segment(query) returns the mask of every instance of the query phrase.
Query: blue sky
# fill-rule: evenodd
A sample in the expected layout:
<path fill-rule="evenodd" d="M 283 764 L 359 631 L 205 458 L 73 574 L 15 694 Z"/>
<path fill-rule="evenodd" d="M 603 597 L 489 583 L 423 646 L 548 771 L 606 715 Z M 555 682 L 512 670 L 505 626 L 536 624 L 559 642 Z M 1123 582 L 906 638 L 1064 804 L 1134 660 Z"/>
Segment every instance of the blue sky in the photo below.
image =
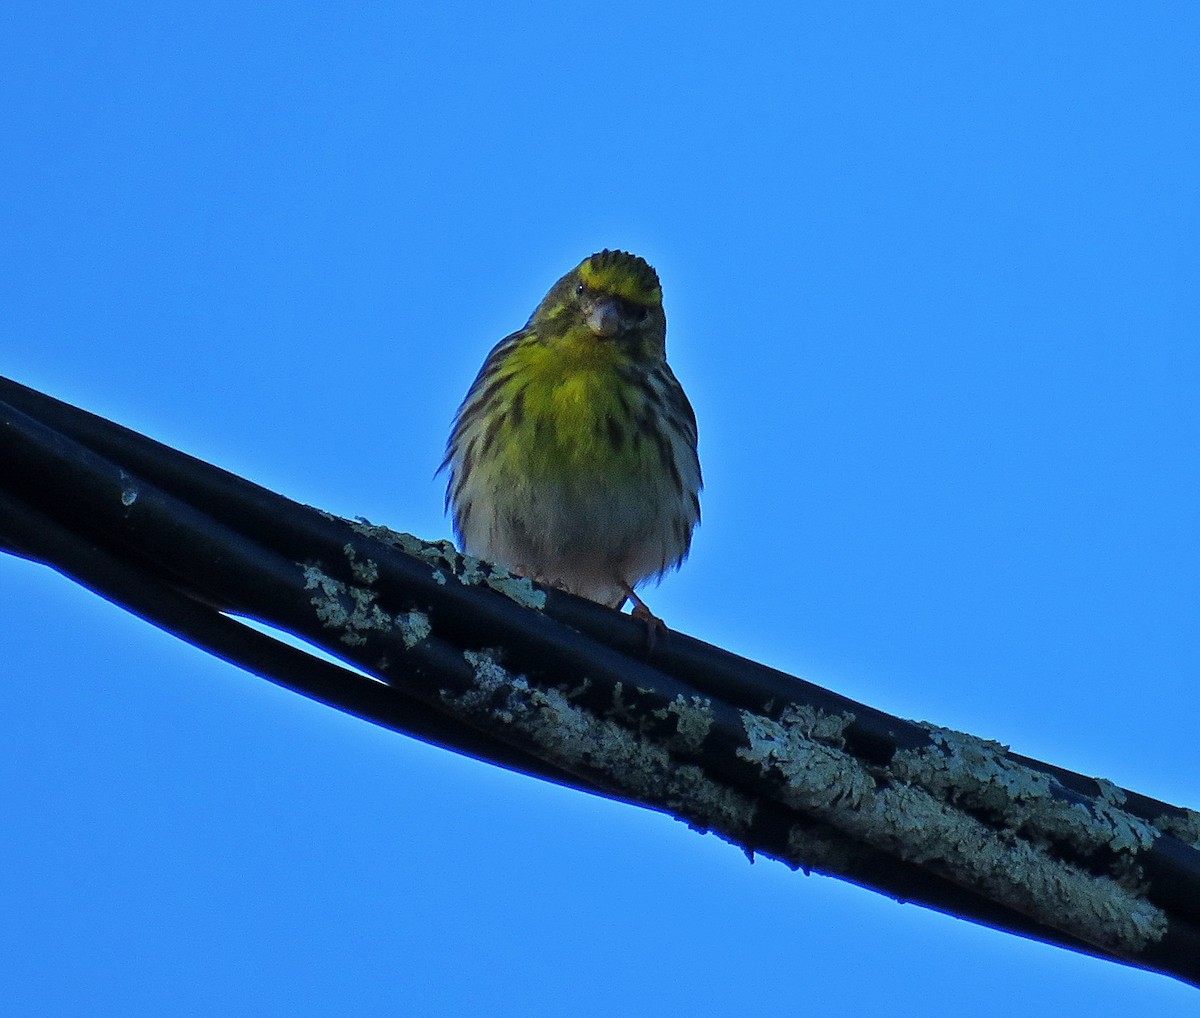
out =
<path fill-rule="evenodd" d="M 436 469 L 451 416 L 491 344 L 522 323 L 553 280 L 590 252 L 613 245 L 645 255 L 664 279 L 670 359 L 697 408 L 706 481 L 703 522 L 689 563 L 646 597 L 670 625 L 891 711 L 1001 740 L 1024 753 L 1198 808 L 1197 294 L 1200 260 L 1198 13 L 1188 4 L 1010 4 L 743 4 L 723 15 L 645 4 L 412 7 L 389 4 L 9 4 L 0 34 L 0 371 L 312 504 L 434 538 L 449 536 Z M 1194 1014 L 1195 992 L 1166 979 L 1032 944 L 742 854 L 669 819 L 537 783 L 387 733 L 267 685 L 153 629 L 45 569 L 0 557 L 0 906 L 10 931 L 0 965 L 6 1013 L 505 1014 L 583 1015 L 838 1010 L 909 1015 L 959 1003 L 977 1015 L 1022 1014 Z"/>

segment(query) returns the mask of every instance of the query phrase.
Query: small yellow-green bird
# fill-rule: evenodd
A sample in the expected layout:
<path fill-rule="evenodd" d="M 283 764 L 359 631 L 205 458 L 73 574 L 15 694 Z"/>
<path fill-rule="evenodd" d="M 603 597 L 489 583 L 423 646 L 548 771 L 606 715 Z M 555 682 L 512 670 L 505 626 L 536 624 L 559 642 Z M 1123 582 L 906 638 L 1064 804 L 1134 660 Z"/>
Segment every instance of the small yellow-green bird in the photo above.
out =
<path fill-rule="evenodd" d="M 618 609 L 631 598 L 637 615 L 654 618 L 633 589 L 648 578 L 656 579 L 685 560 L 700 513 L 701 472 L 694 411 L 665 358 L 666 323 L 658 275 L 642 257 L 606 249 L 586 259 L 554 285 L 523 328 L 499 342 L 490 353 L 456 415 L 442 468 L 449 467 L 446 503 L 463 550 L 522 575 Z"/>

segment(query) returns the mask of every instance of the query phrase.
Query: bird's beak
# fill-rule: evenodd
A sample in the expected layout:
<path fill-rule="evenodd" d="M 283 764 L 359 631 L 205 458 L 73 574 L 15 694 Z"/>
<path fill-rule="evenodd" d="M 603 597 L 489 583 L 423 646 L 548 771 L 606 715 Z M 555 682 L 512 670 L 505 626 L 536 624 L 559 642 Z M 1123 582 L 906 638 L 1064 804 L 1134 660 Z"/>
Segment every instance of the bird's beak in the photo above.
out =
<path fill-rule="evenodd" d="M 586 320 L 587 327 L 597 336 L 607 338 L 616 334 L 619 329 L 621 320 L 620 312 L 615 302 L 606 298 L 599 298 L 587 315 Z"/>

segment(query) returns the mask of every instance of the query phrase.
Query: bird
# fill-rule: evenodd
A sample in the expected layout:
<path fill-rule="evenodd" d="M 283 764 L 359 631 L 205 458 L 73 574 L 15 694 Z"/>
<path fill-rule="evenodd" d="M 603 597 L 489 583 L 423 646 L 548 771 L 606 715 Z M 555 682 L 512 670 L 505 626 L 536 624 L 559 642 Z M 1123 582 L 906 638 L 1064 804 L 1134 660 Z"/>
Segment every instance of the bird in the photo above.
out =
<path fill-rule="evenodd" d="M 680 566 L 687 556 L 700 515 L 701 474 L 694 409 L 666 359 L 666 322 L 658 273 L 642 258 L 624 251 L 605 249 L 583 260 L 553 285 L 523 327 L 494 345 L 455 415 L 441 470 L 448 471 L 445 503 L 462 550 L 517 574 L 619 610 L 631 600 L 634 615 L 658 622 L 634 588 Z"/>

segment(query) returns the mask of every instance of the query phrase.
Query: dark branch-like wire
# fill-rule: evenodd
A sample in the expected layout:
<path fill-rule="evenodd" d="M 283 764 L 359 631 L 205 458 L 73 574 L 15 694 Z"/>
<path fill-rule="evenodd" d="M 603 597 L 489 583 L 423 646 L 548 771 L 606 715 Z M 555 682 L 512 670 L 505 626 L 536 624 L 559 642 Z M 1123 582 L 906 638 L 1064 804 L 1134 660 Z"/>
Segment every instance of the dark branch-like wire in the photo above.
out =
<path fill-rule="evenodd" d="M 289 688 L 417 738 L 562 784 L 671 813 L 744 847 L 998 928 L 1200 983 L 1200 819 L 1196 814 L 1015 754 L 984 740 L 897 718 L 672 631 L 648 650 L 642 623 L 558 591 L 547 591 L 439 545 L 313 510 L 135 433 L 6 380 L 0 381 L 0 545 L 53 567 L 178 636 Z M 242 614 L 320 645 L 379 681 L 318 659 L 235 622 L 222 613 Z"/>
<path fill-rule="evenodd" d="M 0 490 L 0 516 L 10 552 L 40 562 L 52 562 L 58 570 L 89 589 L 181 639 L 286 688 L 370 722 L 468 756 L 589 792 L 600 791 L 528 754 L 516 753 L 491 736 L 471 730 L 404 694 L 398 687 L 376 681 L 257 631 L 164 583 L 162 579 L 109 553 Z"/>

